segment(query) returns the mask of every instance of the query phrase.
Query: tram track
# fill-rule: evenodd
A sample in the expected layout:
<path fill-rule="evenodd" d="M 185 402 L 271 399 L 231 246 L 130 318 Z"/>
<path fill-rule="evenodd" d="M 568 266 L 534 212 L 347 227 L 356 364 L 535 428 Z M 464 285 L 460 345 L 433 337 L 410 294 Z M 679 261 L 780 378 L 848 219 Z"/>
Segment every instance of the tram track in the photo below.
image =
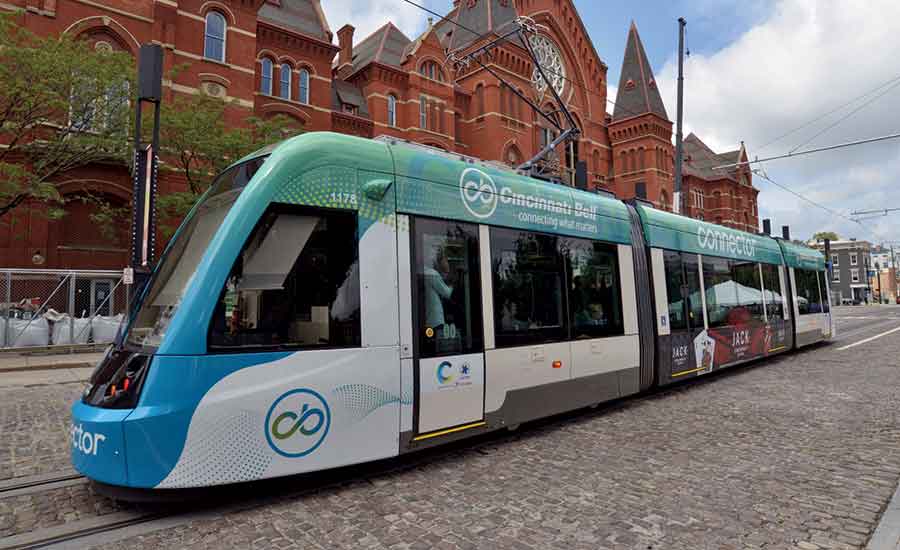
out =
<path fill-rule="evenodd" d="M 87 484 L 88 481 L 86 477 L 71 470 L 65 473 L 49 474 L 29 476 L 25 476 L 18 478 L 12 478 L 0 481 L 0 499 L 4 499 L 73 486 Z"/>
<path fill-rule="evenodd" d="M 77 548 L 84 547 L 83 543 L 87 543 L 88 538 L 110 532 L 159 520 L 174 515 L 170 512 L 116 512 L 114 513 L 91 517 L 57 526 L 40 529 L 0 539 L 0 550 L 20 550 L 63 546 Z"/>

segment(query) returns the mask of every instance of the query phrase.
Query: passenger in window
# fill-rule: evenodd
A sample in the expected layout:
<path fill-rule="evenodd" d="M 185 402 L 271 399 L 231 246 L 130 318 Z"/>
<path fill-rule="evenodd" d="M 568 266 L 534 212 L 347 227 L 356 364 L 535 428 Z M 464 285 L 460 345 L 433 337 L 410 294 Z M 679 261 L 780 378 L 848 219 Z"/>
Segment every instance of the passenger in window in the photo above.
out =
<path fill-rule="evenodd" d="M 449 276 L 450 271 L 448 259 L 438 248 L 429 248 L 427 253 L 424 271 L 425 295 L 425 323 L 426 329 L 431 328 L 438 337 L 449 337 L 450 328 L 445 326 L 447 322 L 444 310 L 444 301 L 449 301 L 453 293 L 453 288 L 445 282 L 445 277 Z"/>

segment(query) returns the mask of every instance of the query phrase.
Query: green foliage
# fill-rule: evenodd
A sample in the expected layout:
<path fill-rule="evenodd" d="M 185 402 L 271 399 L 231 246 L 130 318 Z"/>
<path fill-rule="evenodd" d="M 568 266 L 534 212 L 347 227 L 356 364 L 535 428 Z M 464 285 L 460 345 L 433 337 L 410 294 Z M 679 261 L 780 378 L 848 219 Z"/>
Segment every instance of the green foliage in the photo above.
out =
<path fill-rule="evenodd" d="M 817 241 L 823 241 L 827 239 L 831 241 L 836 241 L 840 239 L 837 233 L 832 231 L 821 231 L 814 234 L 812 240 Z"/>
<path fill-rule="evenodd" d="M 127 162 L 130 157 L 131 106 L 130 97 L 135 75 L 133 61 L 129 55 L 119 52 L 97 52 L 86 43 L 69 37 L 39 37 L 17 24 L 13 14 L 0 14 L 0 140 L 6 147 L 0 149 L 0 222 L 11 224 L 9 213 L 35 200 L 49 207 L 43 212 L 53 219 L 61 216 L 63 199 L 53 182 L 55 178 L 69 170 L 99 161 Z"/>
<path fill-rule="evenodd" d="M 210 185 L 216 176 L 232 163 L 257 149 L 299 133 L 301 129 L 297 122 L 283 115 L 266 118 L 252 116 L 245 118 L 241 126 L 231 126 L 226 120 L 226 109 L 228 104 L 225 100 L 204 94 L 177 96 L 174 102 L 163 106 L 161 116 L 160 139 L 164 160 L 182 174 L 187 183 L 187 191 L 164 194 L 158 197 L 157 205 L 164 234 L 170 234 L 200 196 Z"/>

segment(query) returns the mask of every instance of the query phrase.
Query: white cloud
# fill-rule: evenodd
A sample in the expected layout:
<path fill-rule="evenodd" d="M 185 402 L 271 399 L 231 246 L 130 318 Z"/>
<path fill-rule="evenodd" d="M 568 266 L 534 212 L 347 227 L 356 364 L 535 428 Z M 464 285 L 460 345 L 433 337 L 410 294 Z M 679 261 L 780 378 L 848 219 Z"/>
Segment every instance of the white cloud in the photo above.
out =
<path fill-rule="evenodd" d="M 743 139 L 751 156 L 772 156 L 789 151 L 862 103 L 858 103 L 765 148 L 764 144 L 900 74 L 900 35 L 897 31 L 900 3 L 895 0 L 840 1 L 834 0 L 780 0 L 767 19 L 743 32 L 732 44 L 711 55 L 692 55 L 685 64 L 685 132 L 694 131 L 716 151 L 735 149 Z M 769 177 L 839 212 L 900 206 L 900 140 L 822 153 L 764 164 Z M 776 224 L 791 224 L 793 236 L 806 237 L 821 229 L 835 229 L 843 236 L 880 240 L 863 228 L 812 206 L 756 176 L 754 183 L 760 190 L 760 210 L 763 216 L 773 217 Z M 864 109 L 803 147 L 807 148 L 900 132 L 900 85 Z M 675 60 L 669 60 L 660 72 L 658 80 L 668 108 L 675 112 Z M 900 239 L 900 214 L 867 223 L 887 239 Z"/>
<path fill-rule="evenodd" d="M 381 1 L 365 0 L 322 0 L 322 6 L 331 29 L 335 32 L 347 22 L 355 27 L 354 42 L 358 43 L 389 21 L 395 25 L 411 39 L 415 39 L 419 33 L 425 29 L 429 14 L 419 8 L 401 0 L 385 0 Z M 448 12 L 452 4 L 447 0 L 414 0 L 416 4 L 422 5 L 438 13 L 444 14 Z"/>

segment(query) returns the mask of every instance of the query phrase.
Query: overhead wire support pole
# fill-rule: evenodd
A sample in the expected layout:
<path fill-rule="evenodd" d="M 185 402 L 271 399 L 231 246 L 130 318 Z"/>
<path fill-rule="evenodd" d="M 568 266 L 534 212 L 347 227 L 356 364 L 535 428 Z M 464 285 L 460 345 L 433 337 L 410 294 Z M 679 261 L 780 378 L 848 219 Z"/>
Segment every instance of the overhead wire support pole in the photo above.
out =
<path fill-rule="evenodd" d="M 850 215 L 857 216 L 862 216 L 872 214 L 879 214 L 885 216 L 889 213 L 897 211 L 900 211 L 900 208 L 888 208 L 886 209 L 867 210 L 859 211 L 854 211 L 850 213 Z"/>
<path fill-rule="evenodd" d="M 674 213 L 679 214 L 682 210 L 682 188 L 683 138 L 683 82 L 684 36 L 686 24 L 686 20 L 682 17 L 678 18 L 679 28 L 679 40 L 677 94 L 676 144 L 673 203 Z"/>

